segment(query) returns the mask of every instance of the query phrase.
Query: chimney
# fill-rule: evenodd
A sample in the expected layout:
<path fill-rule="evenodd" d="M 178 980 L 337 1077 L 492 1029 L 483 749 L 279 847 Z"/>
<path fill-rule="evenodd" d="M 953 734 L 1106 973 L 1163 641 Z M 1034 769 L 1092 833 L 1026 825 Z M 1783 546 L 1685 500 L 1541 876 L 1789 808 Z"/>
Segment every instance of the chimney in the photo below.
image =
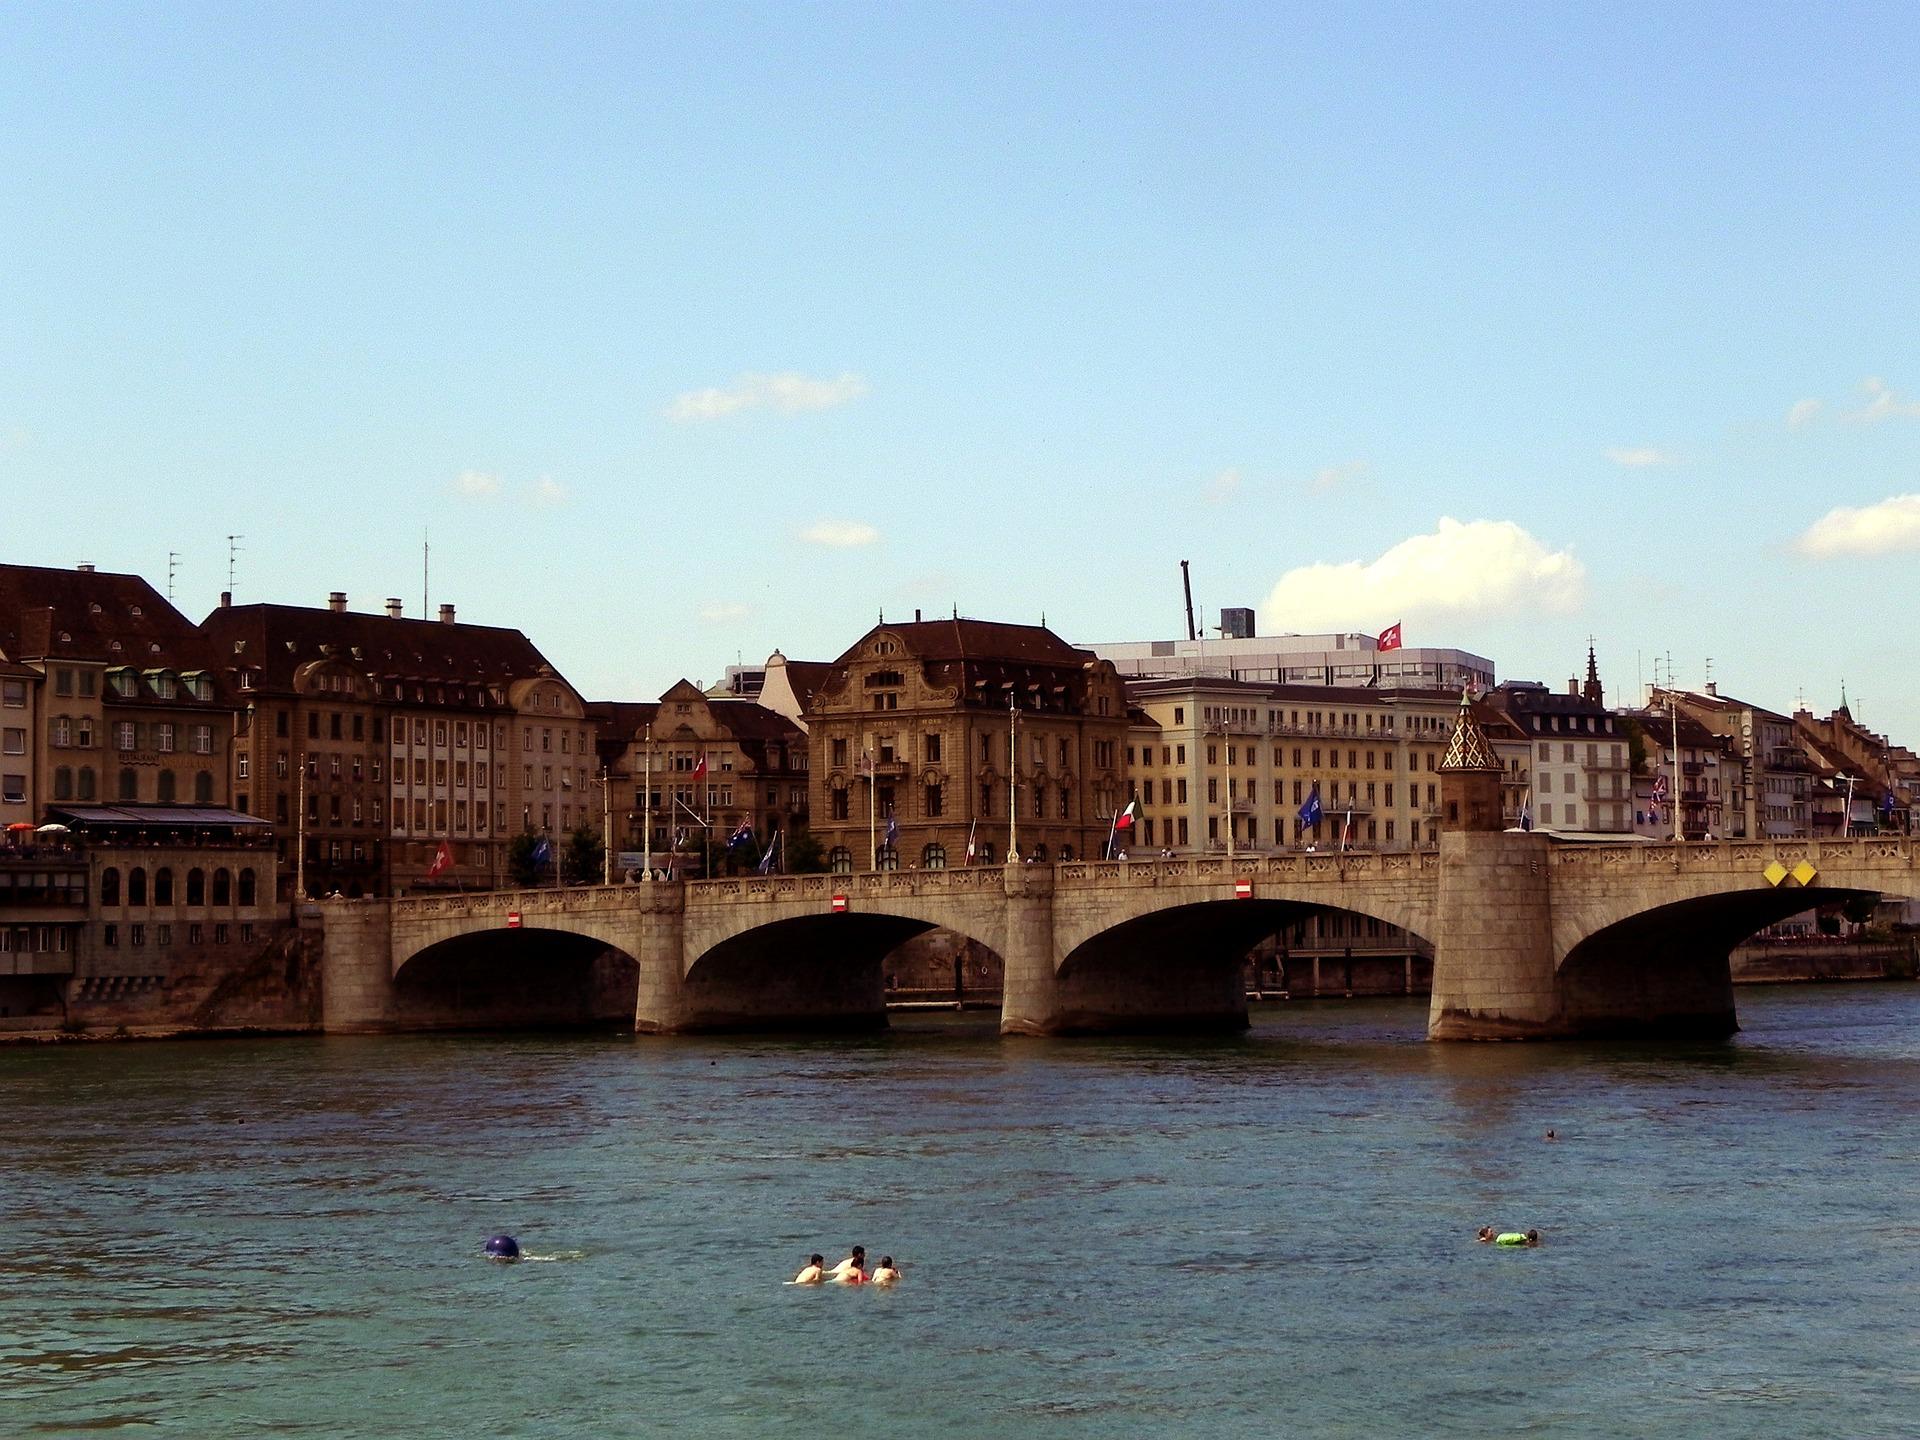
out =
<path fill-rule="evenodd" d="M 82 562 L 76 567 L 80 573 L 94 573 L 96 568 L 94 563 L 90 562 Z"/>
<path fill-rule="evenodd" d="M 439 608 L 439 619 L 441 623 L 451 625 L 456 623 L 456 613 L 455 606 L 450 603 L 443 603 Z"/>
<path fill-rule="evenodd" d="M 329 610 L 335 613 L 344 613 L 347 608 L 347 597 L 345 592 L 336 591 L 329 594 L 328 605 Z"/>
<path fill-rule="evenodd" d="M 403 601 L 397 597 L 387 597 L 386 602 L 386 613 L 391 618 L 401 618 L 403 614 Z"/>
<path fill-rule="evenodd" d="M 922 622 L 921 610 L 916 607 L 914 614 L 915 623 L 918 624 Z"/>
<path fill-rule="evenodd" d="M 230 608 L 232 604 L 232 591 L 224 591 L 220 593 L 219 608 Z"/>
<path fill-rule="evenodd" d="M 1580 694 L 1580 689 L 1579 682 L 1577 677 L 1570 677 L 1568 684 L 1568 696 L 1577 698 Z"/>
<path fill-rule="evenodd" d="M 1717 681 L 1706 681 L 1704 689 L 1709 696 L 1717 697 Z"/>

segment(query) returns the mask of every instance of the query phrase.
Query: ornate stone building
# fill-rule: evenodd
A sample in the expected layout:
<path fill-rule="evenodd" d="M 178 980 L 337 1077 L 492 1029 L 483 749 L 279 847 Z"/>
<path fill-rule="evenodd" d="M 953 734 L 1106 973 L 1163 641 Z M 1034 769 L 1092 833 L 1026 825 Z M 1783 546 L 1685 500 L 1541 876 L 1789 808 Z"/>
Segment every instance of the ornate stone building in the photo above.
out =
<path fill-rule="evenodd" d="M 1045 862 L 1101 854 L 1115 810 L 1125 803 L 1122 753 L 1128 731 L 1125 688 L 1111 664 L 1068 644 L 1046 628 L 957 618 L 878 625 L 841 656 L 813 693 L 804 716 L 811 751 L 811 827 L 834 870 L 964 865 L 971 837 L 975 863 L 998 863 L 1016 848 L 1022 858 Z"/>

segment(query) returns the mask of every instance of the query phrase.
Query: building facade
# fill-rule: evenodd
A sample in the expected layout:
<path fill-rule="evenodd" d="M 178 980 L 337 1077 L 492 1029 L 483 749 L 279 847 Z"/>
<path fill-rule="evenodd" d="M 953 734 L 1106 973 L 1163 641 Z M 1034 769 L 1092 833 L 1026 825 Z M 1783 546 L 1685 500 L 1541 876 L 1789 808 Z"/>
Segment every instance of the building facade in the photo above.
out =
<path fill-rule="evenodd" d="M 1566 693 L 1558 694 L 1537 683 L 1507 681 L 1489 694 L 1487 703 L 1525 737 L 1530 752 L 1526 816 L 1534 828 L 1559 834 L 1608 835 L 1632 833 L 1634 804 L 1630 739 L 1618 718 L 1607 709 L 1591 652 L 1586 685 L 1570 682 Z"/>
<path fill-rule="evenodd" d="M 832 869 L 940 868 L 966 863 L 971 843 L 974 863 L 996 863 L 1014 856 L 1039 862 L 1101 854 L 1123 797 L 1127 709 L 1125 690 L 1112 666 L 1044 628 L 956 618 L 877 626 L 835 661 L 803 714 L 809 737 L 810 825 Z"/>

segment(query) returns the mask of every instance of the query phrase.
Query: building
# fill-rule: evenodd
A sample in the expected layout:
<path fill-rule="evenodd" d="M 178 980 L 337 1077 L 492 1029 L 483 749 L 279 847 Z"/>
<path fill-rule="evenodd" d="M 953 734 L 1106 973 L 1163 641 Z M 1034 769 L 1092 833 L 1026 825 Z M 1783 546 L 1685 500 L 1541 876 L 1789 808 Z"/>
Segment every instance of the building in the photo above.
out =
<path fill-rule="evenodd" d="M 690 842 L 709 841 L 757 863 L 778 840 L 783 843 L 808 823 L 806 734 L 790 719 L 748 699 L 716 698 L 683 679 L 652 703 L 596 702 L 587 707 L 599 735 L 599 758 L 610 783 L 613 842 L 620 846 L 620 867 L 631 871 L 650 859 L 656 869 L 683 863 Z M 729 846 L 744 824 L 748 838 Z"/>
<path fill-rule="evenodd" d="M 1199 676 L 1307 686 L 1442 690 L 1457 696 L 1467 686 L 1483 692 L 1496 683 L 1492 660 L 1452 648 L 1406 647 L 1380 651 L 1377 636 L 1359 633 L 1261 636 L 1236 632 L 1253 627 L 1251 611 L 1222 611 L 1231 620 L 1225 635 L 1188 640 L 1101 642 L 1084 647 L 1112 663 L 1119 674 L 1129 678 Z"/>
<path fill-rule="evenodd" d="M 1809 799 L 1812 763 L 1796 742 L 1791 718 L 1719 693 L 1716 685 L 1710 681 L 1701 692 L 1652 688 L 1646 707 L 1653 711 L 1677 703 L 1682 713 L 1729 742 L 1728 750 L 1738 770 L 1723 776 L 1727 834 L 1765 839 L 1804 838 L 1811 834 Z"/>
<path fill-rule="evenodd" d="M 1534 829 L 1566 835 L 1615 835 L 1632 833 L 1634 807 L 1630 741 L 1618 718 L 1606 708 L 1594 658 L 1590 650 L 1586 685 L 1571 680 L 1564 695 L 1537 683 L 1509 681 L 1490 692 L 1487 703 L 1526 739 L 1530 755 L 1526 812 Z"/>
<path fill-rule="evenodd" d="M 1267 852 L 1285 848 L 1410 849 L 1437 843 L 1439 808 L 1437 765 L 1443 754 L 1460 695 L 1436 691 L 1288 685 L 1198 676 L 1128 681 L 1127 695 L 1134 712 L 1125 764 L 1130 796 L 1140 807 L 1132 843 L 1141 850 Z M 1319 821 L 1303 819 L 1303 808 L 1318 793 Z"/>
<path fill-rule="evenodd" d="M 1914 798 L 1920 793 L 1920 758 L 1909 747 L 1894 744 L 1888 737 L 1870 730 L 1856 722 L 1843 698 L 1842 704 L 1822 720 L 1802 707 L 1792 716 L 1797 744 L 1813 758 L 1839 773 L 1870 782 L 1878 801 L 1875 823 L 1880 830 L 1911 831 Z"/>
<path fill-rule="evenodd" d="M 284 895 L 384 895 L 428 887 L 490 888 L 504 881 L 509 838 L 526 829 L 556 837 L 579 825 L 597 826 L 601 806 L 590 784 L 598 763 L 583 700 L 519 630 L 460 624 L 452 605 L 442 605 L 436 621 L 408 619 L 396 598 L 379 615 L 349 611 L 345 594 L 335 591 L 326 608 L 222 604 L 202 624 L 222 682 L 245 707 L 233 753 L 233 808 L 267 819 L 275 827 Z"/>
<path fill-rule="evenodd" d="M 1645 753 L 1645 769 L 1633 774 L 1633 833 L 1650 840 L 1673 840 L 1677 806 L 1682 838 L 1692 840 L 1745 838 L 1748 819 L 1741 798 L 1744 793 L 1743 765 L 1727 738 L 1707 728 L 1682 710 L 1679 716 L 1679 747 L 1676 760 L 1673 712 L 1666 709 L 1629 712 L 1620 717 L 1623 729 L 1639 736 Z"/>
<path fill-rule="evenodd" d="M 1128 730 L 1126 694 L 1113 666 L 1042 627 L 957 618 L 876 626 L 835 661 L 804 712 L 810 749 L 810 826 L 834 870 L 965 864 L 971 843 L 975 862 L 988 864 L 1017 853 L 1036 862 L 1101 854 L 1123 795 L 1122 753 Z"/>
<path fill-rule="evenodd" d="M 0 802 L 13 824 L 36 820 L 53 803 L 103 801 L 224 806 L 228 799 L 228 757 L 234 729 L 233 701 L 212 666 L 204 636 L 142 578 L 81 567 L 73 570 L 0 565 L 0 785 Z"/>

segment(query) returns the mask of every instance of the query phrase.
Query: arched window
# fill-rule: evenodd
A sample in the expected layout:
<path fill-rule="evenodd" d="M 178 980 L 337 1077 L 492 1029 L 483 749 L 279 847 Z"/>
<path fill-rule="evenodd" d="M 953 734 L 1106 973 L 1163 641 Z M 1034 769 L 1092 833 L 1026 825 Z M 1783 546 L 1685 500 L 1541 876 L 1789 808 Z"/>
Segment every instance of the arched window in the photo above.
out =
<path fill-rule="evenodd" d="M 117 867 L 107 867 L 102 871 L 100 883 L 100 903 L 104 906 L 113 906 L 120 904 L 121 880 L 120 873 Z"/>
<path fill-rule="evenodd" d="M 239 871 L 238 890 L 238 904 L 242 907 L 252 907 L 256 902 L 256 882 L 255 871 L 251 868 L 245 868 Z"/>
<path fill-rule="evenodd" d="M 231 904 L 231 874 L 224 866 L 215 870 L 213 877 L 212 904 L 216 906 L 225 906 Z"/>
<path fill-rule="evenodd" d="M 196 867 L 189 870 L 186 880 L 186 905 L 191 906 L 200 906 L 205 904 L 205 874 L 200 868 Z"/>
<path fill-rule="evenodd" d="M 1043 844 L 1036 844 L 1031 851 L 1030 857 L 1033 863 L 1046 864 L 1048 860 L 1047 847 Z"/>
<path fill-rule="evenodd" d="M 923 849 L 921 864 L 924 869 L 946 869 L 946 859 L 944 847 L 937 843 L 929 843 Z"/>
<path fill-rule="evenodd" d="M 853 868 L 851 851 L 845 846 L 835 846 L 829 851 L 828 858 L 830 872 L 836 874 L 850 874 Z"/>
<path fill-rule="evenodd" d="M 154 905 L 159 906 L 172 906 L 174 902 L 174 878 L 170 867 L 161 867 L 156 872 L 154 878 Z"/>
<path fill-rule="evenodd" d="M 134 906 L 143 906 L 147 904 L 147 875 L 144 867 L 135 867 L 128 874 L 128 904 Z"/>
<path fill-rule="evenodd" d="M 878 848 L 878 852 L 876 857 L 878 869 L 884 871 L 896 871 L 899 867 L 899 856 L 897 847 L 883 844 Z"/>
<path fill-rule="evenodd" d="M 138 800 L 138 779 L 136 771 L 131 767 L 122 767 L 117 774 L 117 798 L 124 800 Z"/>
<path fill-rule="evenodd" d="M 211 804 L 213 797 L 213 775 L 208 771 L 199 771 L 194 778 L 194 801 L 198 804 Z"/>
<path fill-rule="evenodd" d="M 54 770 L 53 785 L 53 799 L 58 800 L 69 800 L 73 799 L 74 784 L 72 767 L 60 766 Z"/>
<path fill-rule="evenodd" d="M 83 801 L 90 801 L 96 799 L 96 772 L 92 766 L 81 766 L 78 773 L 77 798 Z"/>
<path fill-rule="evenodd" d="M 171 769 L 159 771 L 157 789 L 157 800 L 163 803 L 173 803 L 177 797 L 177 782 L 175 774 Z"/>

